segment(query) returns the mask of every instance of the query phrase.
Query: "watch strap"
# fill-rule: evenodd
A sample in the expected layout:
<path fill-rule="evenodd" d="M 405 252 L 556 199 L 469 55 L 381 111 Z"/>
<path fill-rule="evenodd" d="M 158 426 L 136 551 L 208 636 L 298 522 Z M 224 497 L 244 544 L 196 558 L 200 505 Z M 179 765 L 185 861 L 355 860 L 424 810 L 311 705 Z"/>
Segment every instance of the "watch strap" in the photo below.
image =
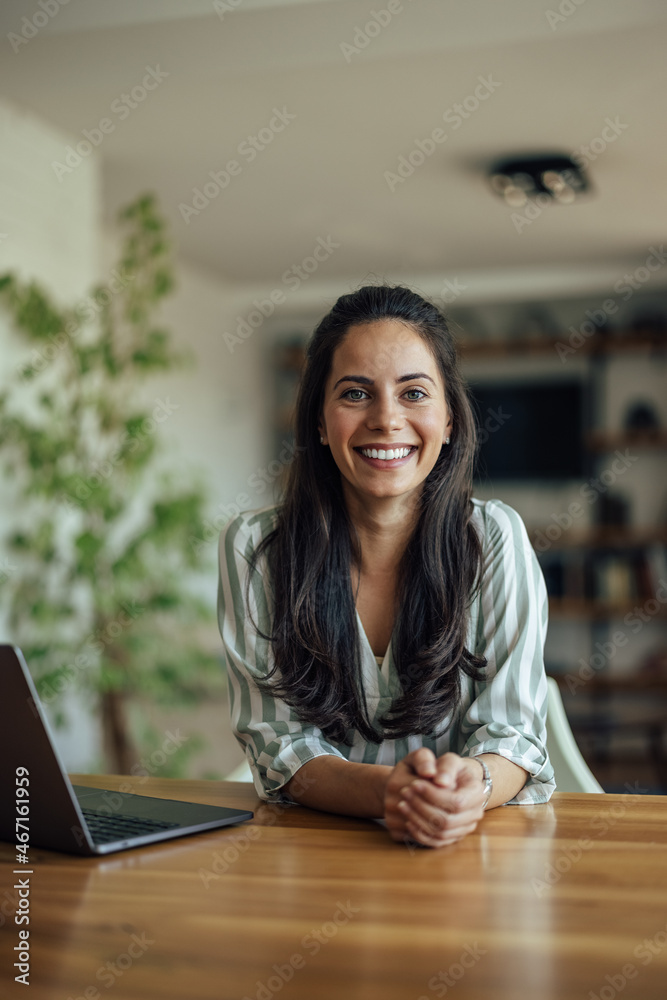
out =
<path fill-rule="evenodd" d="M 478 756 L 475 758 L 482 768 L 483 773 L 484 793 L 483 809 L 485 809 L 491 796 L 493 789 L 493 782 L 488 768 L 485 762 Z"/>

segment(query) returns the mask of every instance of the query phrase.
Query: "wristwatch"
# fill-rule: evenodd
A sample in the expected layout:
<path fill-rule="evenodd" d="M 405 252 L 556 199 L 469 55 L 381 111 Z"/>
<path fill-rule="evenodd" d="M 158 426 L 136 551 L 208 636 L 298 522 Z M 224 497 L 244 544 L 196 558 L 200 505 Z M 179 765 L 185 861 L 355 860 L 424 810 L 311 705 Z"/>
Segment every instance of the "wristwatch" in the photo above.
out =
<path fill-rule="evenodd" d="M 484 799 L 482 808 L 485 809 L 491 796 L 493 788 L 493 782 L 487 766 L 483 760 L 478 756 L 474 758 L 482 766 L 484 786 Z"/>

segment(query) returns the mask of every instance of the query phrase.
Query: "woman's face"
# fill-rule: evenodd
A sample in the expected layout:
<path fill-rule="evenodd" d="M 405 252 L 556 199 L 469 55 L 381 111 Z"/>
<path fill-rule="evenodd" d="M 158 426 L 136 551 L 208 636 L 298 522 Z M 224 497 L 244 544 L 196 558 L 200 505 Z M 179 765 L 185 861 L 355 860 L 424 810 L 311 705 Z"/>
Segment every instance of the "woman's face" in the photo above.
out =
<path fill-rule="evenodd" d="M 334 353 L 331 372 L 326 384 L 319 430 L 341 473 L 345 492 L 350 497 L 350 491 L 359 499 L 401 497 L 418 494 L 437 460 L 445 439 L 451 432 L 451 419 L 445 397 L 445 388 L 437 363 L 426 342 L 410 327 L 395 319 L 386 319 L 351 327 Z"/>

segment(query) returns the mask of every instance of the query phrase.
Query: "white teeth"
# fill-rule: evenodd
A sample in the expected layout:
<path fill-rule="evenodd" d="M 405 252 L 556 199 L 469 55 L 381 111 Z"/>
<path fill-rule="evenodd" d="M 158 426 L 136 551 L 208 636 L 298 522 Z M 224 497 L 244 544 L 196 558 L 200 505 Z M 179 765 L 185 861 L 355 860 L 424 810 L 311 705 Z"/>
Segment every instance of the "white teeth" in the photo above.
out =
<path fill-rule="evenodd" d="M 399 459 L 407 456 L 411 450 L 409 446 L 404 448 L 390 449 L 362 449 L 362 453 L 365 457 L 372 458 L 378 458 L 382 460 L 390 460 Z"/>

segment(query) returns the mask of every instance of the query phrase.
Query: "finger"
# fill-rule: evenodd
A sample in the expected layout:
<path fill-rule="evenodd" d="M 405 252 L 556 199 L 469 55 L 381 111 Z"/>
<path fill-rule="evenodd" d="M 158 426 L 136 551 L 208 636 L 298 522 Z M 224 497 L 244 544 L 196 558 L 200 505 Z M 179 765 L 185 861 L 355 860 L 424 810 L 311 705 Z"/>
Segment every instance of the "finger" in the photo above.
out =
<path fill-rule="evenodd" d="M 477 783 L 462 788 L 458 787 L 454 790 L 444 789 L 436 785 L 434 781 L 426 781 L 419 779 L 401 789 L 401 798 L 410 802 L 419 797 L 426 803 L 449 813 L 462 813 L 481 809 L 484 793 L 482 785 Z"/>
<path fill-rule="evenodd" d="M 471 833 L 474 832 L 477 826 L 477 822 L 472 822 L 465 825 L 454 830 L 447 830 L 438 832 L 409 821 L 406 825 L 410 837 L 420 844 L 431 847 L 438 847 L 447 846 L 456 843 Z"/>
<path fill-rule="evenodd" d="M 392 835 L 396 834 L 402 837 L 407 836 L 406 815 L 399 809 L 397 803 L 396 807 L 388 811 L 384 819 L 385 825 L 387 829 Z"/>
<path fill-rule="evenodd" d="M 416 826 L 434 836 L 440 836 L 447 825 L 447 815 L 442 811 L 428 805 L 421 800 L 414 800 L 409 802 L 404 801 L 399 804 L 399 810 L 407 825 L 411 823 Z"/>
<path fill-rule="evenodd" d="M 437 761 L 434 753 L 428 748 L 423 747 L 409 753 L 403 761 L 419 776 L 430 778 L 436 774 L 437 766 Z"/>
<path fill-rule="evenodd" d="M 386 825 L 392 839 L 397 842 L 417 844 L 426 847 L 436 847 L 455 843 L 476 828 L 483 815 L 481 811 L 475 812 L 464 817 L 458 816 L 446 816 L 438 822 L 433 822 L 432 816 L 427 819 L 411 812 L 404 813 L 409 808 L 407 803 L 403 803 L 401 809 L 387 817 Z"/>
<path fill-rule="evenodd" d="M 480 806 L 462 813 L 450 813 L 427 805 L 421 800 L 413 800 L 408 803 L 402 803 L 399 807 L 401 813 L 407 822 L 413 822 L 436 835 L 441 835 L 444 831 L 452 832 L 478 822 L 483 818 L 483 811 Z"/>
<path fill-rule="evenodd" d="M 435 830 L 453 829 L 479 820 L 483 817 L 482 798 L 461 806 L 458 810 L 449 810 L 443 807 L 441 801 L 431 802 L 423 795 L 416 792 L 415 788 L 406 789 L 404 797 L 398 806 L 400 813 L 407 819 L 427 824 Z M 441 792 L 438 798 L 440 800 L 447 797 Z"/>
<path fill-rule="evenodd" d="M 461 771 L 465 766 L 461 757 L 453 752 L 449 752 L 436 759 L 436 768 L 433 780 L 436 785 L 445 788 L 453 788 L 457 786 Z"/>
<path fill-rule="evenodd" d="M 459 811 L 467 805 L 471 805 L 470 796 L 457 790 L 445 789 L 435 784 L 434 780 L 415 779 L 415 781 L 401 789 L 401 797 L 410 802 L 418 798 L 439 809 L 454 812 Z"/>

